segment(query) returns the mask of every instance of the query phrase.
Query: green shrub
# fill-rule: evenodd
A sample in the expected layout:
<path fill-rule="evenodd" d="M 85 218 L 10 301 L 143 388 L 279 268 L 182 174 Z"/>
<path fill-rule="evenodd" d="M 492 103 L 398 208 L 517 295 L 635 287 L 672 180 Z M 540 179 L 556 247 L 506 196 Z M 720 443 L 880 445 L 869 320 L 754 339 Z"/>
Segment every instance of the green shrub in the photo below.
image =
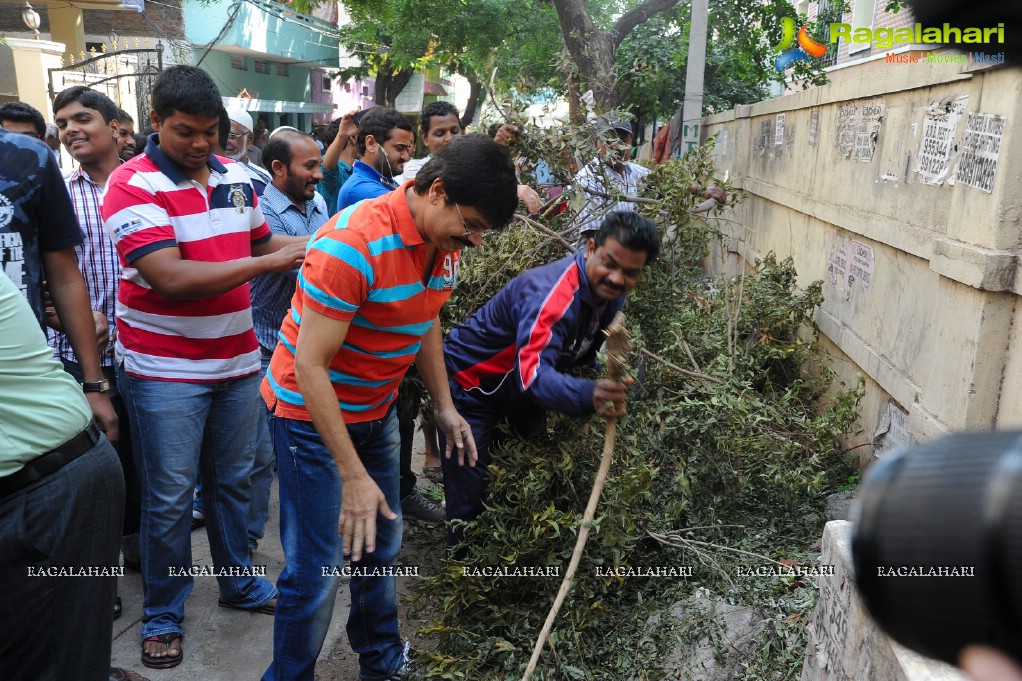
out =
<path fill-rule="evenodd" d="M 649 616 L 703 586 L 719 596 L 760 608 L 769 619 L 762 660 L 745 662 L 746 678 L 797 678 L 804 646 L 804 624 L 816 598 L 814 587 L 788 578 L 735 580 L 735 567 L 763 562 L 751 554 L 809 563 L 822 526 L 822 496 L 847 481 L 851 468 L 837 443 L 855 424 L 862 385 L 836 390 L 828 402 L 821 401 L 834 379 L 819 351 L 812 312 L 823 300 L 819 281 L 799 290 L 793 262 L 768 255 L 753 273 L 735 278 L 706 278 L 697 271 L 714 231 L 688 212 L 663 210 L 661 223 L 676 227 L 679 245 L 647 270 L 625 308 L 636 347 L 633 394 L 628 415 L 619 423 L 614 461 L 571 594 L 562 608 L 534 679 L 661 679 L 658 659 L 680 636 L 673 626 L 648 627 Z M 557 577 L 473 577 L 470 570 L 484 566 L 567 567 L 603 446 L 603 421 L 549 415 L 546 432 L 528 442 L 513 438 L 494 454 L 486 513 L 466 527 L 464 556 L 418 582 L 414 604 L 432 616 L 433 625 L 420 633 L 435 638 L 436 648 L 418 653 L 429 679 L 520 679 L 561 580 Z M 467 316 L 517 273 L 561 255 L 550 238 L 521 225 L 465 255 L 460 284 L 444 316 L 448 325 Z M 680 201 L 679 183 L 686 188 L 705 171 L 705 150 L 655 173 L 650 192 Z M 597 570 L 629 566 L 692 566 L 691 579 L 604 577 Z M 639 352 L 640 347 L 689 374 Z"/>

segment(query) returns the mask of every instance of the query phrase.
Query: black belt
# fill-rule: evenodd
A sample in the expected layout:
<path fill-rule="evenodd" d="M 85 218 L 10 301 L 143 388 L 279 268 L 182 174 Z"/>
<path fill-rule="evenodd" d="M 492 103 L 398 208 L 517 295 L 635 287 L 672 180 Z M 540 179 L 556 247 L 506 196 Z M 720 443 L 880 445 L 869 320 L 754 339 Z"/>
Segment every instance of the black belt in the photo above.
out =
<path fill-rule="evenodd" d="M 21 469 L 15 473 L 0 479 L 0 500 L 9 496 L 40 480 L 74 460 L 94 447 L 100 438 L 101 431 L 93 420 L 87 428 L 69 441 L 29 462 Z"/>

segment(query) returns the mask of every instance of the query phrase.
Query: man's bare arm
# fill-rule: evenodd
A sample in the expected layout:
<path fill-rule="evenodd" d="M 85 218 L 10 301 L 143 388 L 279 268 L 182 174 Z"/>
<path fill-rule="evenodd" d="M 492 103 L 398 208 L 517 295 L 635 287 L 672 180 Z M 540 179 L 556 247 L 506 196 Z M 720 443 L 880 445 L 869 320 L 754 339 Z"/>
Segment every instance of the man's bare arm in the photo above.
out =
<path fill-rule="evenodd" d="M 457 461 L 459 465 L 475 466 L 478 456 L 470 426 L 457 411 L 452 401 L 443 355 L 442 336 L 440 322 L 438 316 L 423 338 L 415 362 L 424 383 L 434 402 L 434 409 L 437 426 L 443 430 L 447 444 L 445 458 L 450 458 L 452 451 L 457 451 Z"/>
<path fill-rule="evenodd" d="M 100 363 L 95 327 L 87 285 L 78 267 L 74 248 L 42 253 L 42 259 L 49 290 L 55 309 L 82 371 L 83 381 L 96 382 L 104 379 Z M 107 394 L 89 391 L 86 396 L 96 421 L 111 442 L 119 439 L 117 417 Z"/>
<path fill-rule="evenodd" d="M 206 298 L 216 296 L 231 290 L 266 272 L 285 272 L 299 266 L 304 259 L 305 248 L 304 243 L 294 243 L 264 255 L 244 258 L 223 262 L 206 262 L 181 259 L 180 249 L 173 247 L 164 248 L 146 254 L 131 262 L 155 292 L 170 300 Z"/>

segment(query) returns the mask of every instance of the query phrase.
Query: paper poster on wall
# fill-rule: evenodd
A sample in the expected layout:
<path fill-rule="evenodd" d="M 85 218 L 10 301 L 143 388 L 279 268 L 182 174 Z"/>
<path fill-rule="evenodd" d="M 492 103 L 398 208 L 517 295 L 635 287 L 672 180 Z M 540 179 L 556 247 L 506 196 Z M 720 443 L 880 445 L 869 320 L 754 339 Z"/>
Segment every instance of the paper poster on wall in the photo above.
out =
<path fill-rule="evenodd" d="M 843 158 L 849 158 L 854 151 L 859 122 L 859 111 L 857 106 L 853 104 L 838 106 L 837 112 L 836 135 L 836 145 L 839 156 Z"/>
<path fill-rule="evenodd" d="M 931 104 L 927 107 L 923 123 L 923 133 L 916 164 L 914 170 L 920 175 L 920 182 L 924 184 L 939 185 L 948 179 L 952 158 L 957 152 L 955 141 L 958 124 L 965 111 L 968 101 L 968 95 L 957 95 Z"/>
<path fill-rule="evenodd" d="M 774 141 L 775 146 L 781 146 L 784 144 L 785 126 L 785 113 L 781 113 L 776 116 L 775 136 Z"/>
<path fill-rule="evenodd" d="M 992 193 L 1003 135 L 1006 125 L 1006 117 L 992 114 L 970 113 L 961 147 L 961 154 L 954 176 L 948 180 L 949 185 L 957 182 L 980 189 L 988 193 Z"/>
<path fill-rule="evenodd" d="M 754 149 L 761 156 L 766 152 L 767 148 L 774 146 L 774 140 L 773 119 L 766 118 L 760 121 L 760 126 L 759 133 L 756 137 L 753 144 Z"/>
<path fill-rule="evenodd" d="M 889 402 L 885 411 L 882 415 L 873 439 L 875 445 L 874 458 L 881 458 L 887 453 L 907 447 L 911 444 L 908 428 L 908 415 L 893 402 Z"/>
<path fill-rule="evenodd" d="M 820 112 L 818 108 L 811 111 L 810 116 L 808 138 L 808 143 L 810 147 L 816 147 L 818 138 L 819 128 Z"/>
<path fill-rule="evenodd" d="M 829 282 L 845 300 L 849 300 L 854 289 L 858 288 L 869 292 L 874 274 L 875 262 L 874 251 L 870 245 L 845 237 L 839 236 L 836 232 L 831 234 L 828 258 L 828 276 Z"/>
<path fill-rule="evenodd" d="M 836 146 L 840 157 L 860 162 L 871 162 L 873 157 L 886 111 L 886 99 L 872 99 L 864 102 L 860 105 L 850 104 L 837 107 Z"/>
<path fill-rule="evenodd" d="M 723 125 L 719 125 L 716 132 L 716 141 L 714 149 L 714 156 L 716 164 L 721 164 L 728 154 L 729 146 L 729 135 L 727 129 L 724 128 Z"/>
<path fill-rule="evenodd" d="M 886 103 L 885 99 L 874 99 L 863 104 L 860 115 L 858 128 L 856 133 L 853 159 L 859 162 L 872 162 L 873 155 L 879 136 L 879 132 L 885 115 Z"/>

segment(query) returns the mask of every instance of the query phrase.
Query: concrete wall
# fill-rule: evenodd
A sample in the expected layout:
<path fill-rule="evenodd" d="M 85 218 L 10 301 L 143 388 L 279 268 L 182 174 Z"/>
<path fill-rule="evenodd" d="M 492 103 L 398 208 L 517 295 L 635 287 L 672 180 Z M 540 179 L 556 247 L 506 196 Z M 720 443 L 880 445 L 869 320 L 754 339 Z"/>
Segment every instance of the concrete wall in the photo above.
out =
<path fill-rule="evenodd" d="M 854 382 L 858 373 L 866 375 L 867 391 L 859 443 L 875 443 L 879 449 L 931 438 L 949 430 L 1007 427 L 1022 423 L 1022 345 L 1013 326 L 1022 286 L 1015 264 L 1020 245 L 1021 137 L 1011 134 L 1019 113 L 1022 69 L 924 62 L 887 65 L 880 71 L 704 118 L 703 135 L 720 134 L 716 162 L 749 196 L 737 209 L 737 225 L 722 221 L 720 227 L 730 235 L 726 256 L 710 264 L 715 271 L 736 272 L 769 251 L 793 257 L 803 283 L 824 279 L 826 300 L 815 319 L 837 359 L 833 365 L 843 379 Z M 965 135 L 970 113 L 1006 117 L 993 136 Z M 977 138 L 1000 147 L 970 152 L 965 147 Z M 957 167 L 987 170 L 954 182 Z M 867 446 L 859 450 L 864 462 L 872 452 Z"/>
<path fill-rule="evenodd" d="M 270 62 L 270 73 L 263 74 L 255 71 L 254 62 L 257 58 L 250 56 L 243 57 L 245 66 L 244 70 L 232 68 L 231 54 L 225 51 L 211 50 L 203 62 L 202 69 L 210 73 L 224 96 L 236 96 L 245 88 L 254 99 L 312 102 L 310 67 L 297 64 L 286 64 L 288 76 L 277 75 L 277 62 Z"/>
<path fill-rule="evenodd" d="M 939 661 L 923 657 L 901 646 L 889 638 L 875 623 L 866 611 L 856 587 L 851 550 L 851 522 L 834 520 L 826 525 L 822 541 L 821 565 L 834 573 L 819 577 L 820 596 L 808 626 L 809 640 L 800 681 L 967 681 L 965 676 L 953 667 Z"/>
<path fill-rule="evenodd" d="M 250 0 L 237 7 L 234 21 L 221 37 L 219 34 L 235 10 L 226 0 L 204 3 L 194 0 L 186 0 L 182 4 L 187 39 L 196 45 L 205 45 L 217 38 L 219 48 L 236 48 L 306 63 L 335 64 L 338 57 L 338 40 L 336 25 L 315 17 L 294 12 L 285 5 L 268 0 Z"/>

